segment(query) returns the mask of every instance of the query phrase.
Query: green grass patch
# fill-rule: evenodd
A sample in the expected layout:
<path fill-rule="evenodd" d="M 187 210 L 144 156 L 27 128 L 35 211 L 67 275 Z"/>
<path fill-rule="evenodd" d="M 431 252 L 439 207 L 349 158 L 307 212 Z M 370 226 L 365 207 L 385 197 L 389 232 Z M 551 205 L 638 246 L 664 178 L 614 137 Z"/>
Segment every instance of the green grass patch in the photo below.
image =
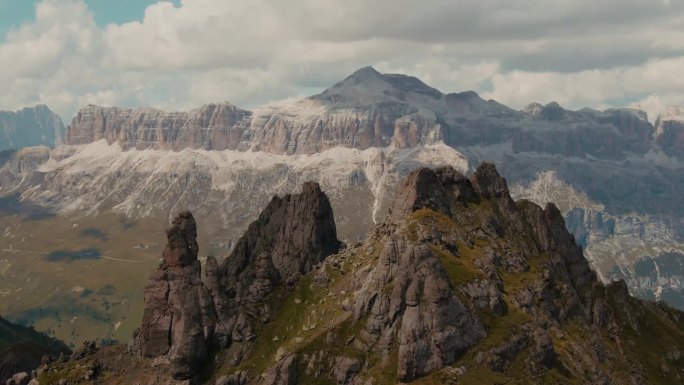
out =
<path fill-rule="evenodd" d="M 432 245 L 431 248 L 433 253 L 438 257 L 448 276 L 453 287 L 459 286 L 483 277 L 482 273 L 478 270 L 462 262 L 456 257 L 454 255 L 438 246 Z"/>

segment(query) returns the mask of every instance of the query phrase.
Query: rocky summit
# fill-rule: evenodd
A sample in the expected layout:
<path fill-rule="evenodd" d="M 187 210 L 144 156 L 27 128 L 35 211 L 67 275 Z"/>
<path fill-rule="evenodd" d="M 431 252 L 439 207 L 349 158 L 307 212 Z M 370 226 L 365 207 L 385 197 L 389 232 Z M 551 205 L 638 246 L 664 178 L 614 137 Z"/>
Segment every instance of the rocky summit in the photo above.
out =
<path fill-rule="evenodd" d="M 168 242 L 163 253 L 163 261 L 159 269 L 152 274 L 145 288 L 145 311 L 143 317 L 142 326 L 137 335 L 134 347 L 142 356 L 150 358 L 164 356 L 169 358 L 171 374 L 175 378 L 190 378 L 207 356 L 208 346 L 216 316 L 210 293 L 201 280 L 201 264 L 197 257 L 198 251 L 196 224 L 192 214 L 188 212 L 182 212 L 172 221 L 172 225 L 166 232 Z"/>
<path fill-rule="evenodd" d="M 204 276 L 201 281 L 195 221 L 190 213 L 180 213 L 168 231 L 163 261 L 146 286 L 144 324 L 130 345 L 90 348 L 68 360 L 45 364 L 35 382 L 43 385 L 68 383 L 139 384 L 293 385 L 298 384 L 534 384 L 678 384 L 684 382 L 684 314 L 661 303 L 648 302 L 630 297 L 623 281 L 603 285 L 591 269 L 573 235 L 569 234 L 559 208 L 550 203 L 542 208 L 531 202 L 511 199 L 506 180 L 499 175 L 493 164 L 483 163 L 468 177 L 450 167 L 417 169 L 398 185 L 389 216 L 362 242 L 344 246 L 338 241 L 330 202 L 317 184 L 306 183 L 300 194 L 274 198 L 223 261 L 208 256 Z"/>
<path fill-rule="evenodd" d="M 197 257 L 198 251 L 196 221 L 190 212 L 182 212 L 172 221 L 172 225 L 166 232 L 168 242 L 163 252 L 163 261 L 159 269 L 152 274 L 145 288 L 145 310 L 141 327 L 138 331 L 129 350 L 147 358 L 163 358 L 168 364 L 171 377 L 180 380 L 192 378 L 206 359 L 212 346 L 230 347 L 233 342 L 252 341 L 255 336 L 253 323 L 268 322 L 271 315 L 271 307 L 263 303 L 278 286 L 291 286 L 303 275 L 309 272 L 329 255 L 339 250 L 332 210 L 327 197 L 316 183 L 304 183 L 301 194 L 275 197 L 236 245 L 230 256 L 220 266 L 214 256 L 209 256 L 206 263 L 205 282 L 201 280 L 201 264 Z"/>
<path fill-rule="evenodd" d="M 255 222 L 251 224 L 246 232 L 237 242 L 232 252 L 220 265 L 210 256 L 207 261 L 207 276 L 220 320 L 217 325 L 217 336 L 222 346 L 229 346 L 232 341 L 250 341 L 255 337 L 253 323 L 271 319 L 273 307 L 267 303 L 272 292 L 280 286 L 292 286 L 299 278 L 308 273 L 328 256 L 338 251 L 340 247 L 330 202 L 317 183 L 304 183 L 301 194 L 288 195 L 284 197 L 274 197 Z"/>

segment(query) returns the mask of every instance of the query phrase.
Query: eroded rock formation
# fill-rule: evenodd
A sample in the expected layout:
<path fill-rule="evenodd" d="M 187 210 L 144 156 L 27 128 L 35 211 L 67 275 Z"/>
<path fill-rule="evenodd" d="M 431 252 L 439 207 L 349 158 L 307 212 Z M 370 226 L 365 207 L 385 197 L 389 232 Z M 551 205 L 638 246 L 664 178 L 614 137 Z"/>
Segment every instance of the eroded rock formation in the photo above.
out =
<path fill-rule="evenodd" d="M 196 224 L 192 214 L 188 212 L 182 212 L 172 221 L 172 225 L 166 232 L 168 242 L 163 253 L 163 261 L 160 267 L 151 275 L 145 288 L 145 310 L 141 329 L 138 335 L 141 354 L 146 357 L 166 356 L 170 360 L 172 377 L 180 379 L 192 377 L 206 358 L 216 319 L 214 306 L 209 290 L 201 281 L 201 264 L 197 257 L 198 251 Z"/>
<path fill-rule="evenodd" d="M 164 250 L 162 264 L 151 276 L 145 288 L 145 311 L 142 325 L 133 348 L 146 357 L 164 357 L 169 358 L 172 376 L 177 379 L 191 378 L 207 357 L 207 353 L 212 344 L 228 348 L 233 341 L 251 341 L 255 336 L 253 323 L 267 322 L 270 316 L 270 307 L 264 303 L 271 292 L 280 285 L 291 285 L 341 247 L 337 239 L 333 213 L 328 199 L 317 183 L 305 183 L 300 194 L 275 197 L 236 245 L 230 256 L 220 266 L 214 257 L 208 256 L 204 283 L 201 278 L 201 264 L 197 257 L 198 249 L 196 224 L 191 212 L 182 212 L 173 220 L 172 225 L 166 232 L 168 242 Z"/>
<path fill-rule="evenodd" d="M 251 324 L 253 317 L 265 322 L 270 318 L 270 308 L 263 305 L 263 301 L 279 285 L 293 285 L 299 277 L 308 273 L 329 255 L 338 251 L 341 245 L 338 239 L 332 209 L 329 201 L 317 183 L 304 183 L 300 194 L 287 195 L 283 197 L 275 196 L 236 244 L 233 250 L 220 267 L 213 258 L 208 259 L 207 281 L 211 289 L 220 320 L 217 330 L 217 335 L 223 345 L 229 344 L 231 340 L 241 341 L 250 340 L 254 337 Z"/>

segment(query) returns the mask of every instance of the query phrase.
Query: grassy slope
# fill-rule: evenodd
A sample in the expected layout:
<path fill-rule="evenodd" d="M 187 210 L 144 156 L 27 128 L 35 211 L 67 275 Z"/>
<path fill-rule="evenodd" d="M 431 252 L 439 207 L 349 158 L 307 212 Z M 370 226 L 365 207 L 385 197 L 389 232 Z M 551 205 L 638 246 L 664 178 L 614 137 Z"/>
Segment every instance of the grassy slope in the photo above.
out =
<path fill-rule="evenodd" d="M 139 324 L 142 314 L 142 299 L 143 287 L 148 275 L 159 263 L 164 237 L 165 220 L 153 218 L 128 224 L 121 217 L 111 214 L 104 214 L 96 217 L 64 218 L 50 218 L 34 221 L 15 216 L 1 218 L 4 234 L 0 236 L 0 313 L 12 321 L 34 325 L 37 330 L 45 331 L 78 347 L 83 340 L 117 339 L 125 342 Z M 135 262 L 118 261 L 104 258 L 51 261 L 46 258 L 53 251 L 77 251 L 85 249 L 97 249 L 103 256 Z M 147 249 L 135 248 L 140 242 L 151 246 Z M 10 244 L 14 252 L 9 252 Z"/>

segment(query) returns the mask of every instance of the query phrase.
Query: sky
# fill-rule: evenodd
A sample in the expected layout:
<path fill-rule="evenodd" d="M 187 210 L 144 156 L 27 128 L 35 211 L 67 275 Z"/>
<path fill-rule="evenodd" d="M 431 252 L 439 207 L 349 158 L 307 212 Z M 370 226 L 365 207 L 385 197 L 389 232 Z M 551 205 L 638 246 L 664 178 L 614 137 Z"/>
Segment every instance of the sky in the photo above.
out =
<path fill-rule="evenodd" d="M 0 0 L 0 110 L 12 110 L 44 103 L 68 121 L 81 107 L 90 104 L 186 110 L 208 103 L 227 101 L 245 108 L 315 94 L 341 80 L 359 68 L 370 65 L 382 72 L 411 74 L 443 92 L 477 91 L 485 99 L 493 99 L 519 109 L 531 102 L 547 103 L 553 100 L 570 109 L 628 106 L 645 109 L 652 121 L 667 105 L 684 105 L 684 1 L 676 0 L 418 0 L 185 0 L 167 1 L 133 0 Z"/>

